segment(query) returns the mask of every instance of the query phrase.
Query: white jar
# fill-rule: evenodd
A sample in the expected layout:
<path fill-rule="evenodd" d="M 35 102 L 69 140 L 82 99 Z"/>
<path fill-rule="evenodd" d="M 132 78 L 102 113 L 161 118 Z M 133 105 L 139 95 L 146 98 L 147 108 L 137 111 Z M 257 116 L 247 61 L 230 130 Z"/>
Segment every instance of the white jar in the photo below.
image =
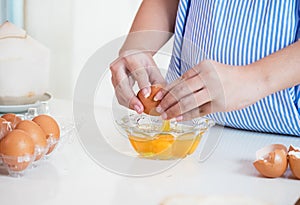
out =
<path fill-rule="evenodd" d="M 14 25 L 9 22 L 6 22 L 0 26 L 0 105 L 13 105 L 28 104 L 36 102 L 48 89 L 48 88 L 50 53 L 49 49 L 45 47 L 26 34 L 26 31 L 23 30 Z"/>

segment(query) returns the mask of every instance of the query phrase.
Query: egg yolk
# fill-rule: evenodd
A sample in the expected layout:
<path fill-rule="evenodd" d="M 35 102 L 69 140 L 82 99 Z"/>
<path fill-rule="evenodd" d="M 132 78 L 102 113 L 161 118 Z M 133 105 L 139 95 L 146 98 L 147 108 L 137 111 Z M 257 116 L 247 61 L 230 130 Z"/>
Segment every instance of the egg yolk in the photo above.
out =
<path fill-rule="evenodd" d="M 170 120 L 165 120 L 164 119 L 163 124 L 161 128 L 161 131 L 164 132 L 169 132 L 171 129 Z"/>
<path fill-rule="evenodd" d="M 133 147 L 141 156 L 149 158 L 167 159 L 182 158 L 193 153 L 197 147 L 202 137 L 202 133 L 195 137 L 194 138 L 194 133 L 190 133 L 180 136 L 176 138 L 173 135 L 164 133 L 164 132 L 168 132 L 171 130 L 170 121 L 163 121 L 161 129 L 162 133 L 158 134 L 151 138 L 144 138 L 136 136 L 129 135 L 129 140 Z"/>

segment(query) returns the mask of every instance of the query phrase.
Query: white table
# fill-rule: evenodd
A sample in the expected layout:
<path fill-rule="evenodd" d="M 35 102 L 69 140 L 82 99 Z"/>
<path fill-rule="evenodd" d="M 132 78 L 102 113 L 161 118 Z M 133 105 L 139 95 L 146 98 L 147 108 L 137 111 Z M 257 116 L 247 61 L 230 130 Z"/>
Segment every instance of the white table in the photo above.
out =
<path fill-rule="evenodd" d="M 188 157 L 172 168 L 160 174 L 149 177 L 125 177 L 114 174 L 102 168 L 89 158 L 76 137 L 63 145 L 49 160 L 42 162 L 38 167 L 31 170 L 22 178 L 12 178 L 8 176 L 0 176 L 0 204 L 6 205 L 23 204 L 38 205 L 45 204 L 49 205 L 68 204 L 89 204 L 118 205 L 122 204 L 139 205 L 158 204 L 164 199 L 169 196 L 181 194 L 194 195 L 239 195 L 254 198 L 278 205 L 293 204 L 300 196 L 300 180 L 292 179 L 290 170 L 282 178 L 270 179 L 264 178 L 259 175 L 252 165 L 256 150 L 271 143 L 276 143 L 300 145 L 300 138 L 264 134 L 241 131 L 226 128 L 223 132 L 219 144 L 210 158 L 203 162 L 199 162 L 195 156 Z M 53 100 L 51 106 L 53 115 L 63 116 L 67 118 L 72 118 L 72 103 L 60 100 Z M 106 108 L 99 108 L 98 112 L 108 112 Z M 108 131 L 114 129 L 113 127 L 106 127 Z"/>

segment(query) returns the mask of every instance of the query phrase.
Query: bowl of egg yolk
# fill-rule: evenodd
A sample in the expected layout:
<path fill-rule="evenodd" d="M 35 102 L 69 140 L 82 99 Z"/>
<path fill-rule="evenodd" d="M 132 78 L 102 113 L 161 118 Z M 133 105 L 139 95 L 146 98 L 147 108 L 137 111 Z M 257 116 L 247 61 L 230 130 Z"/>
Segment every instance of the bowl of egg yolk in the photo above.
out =
<path fill-rule="evenodd" d="M 183 158 L 191 154 L 195 151 L 199 144 L 203 135 L 214 125 L 214 122 L 205 118 L 199 118 L 194 120 L 182 122 L 177 122 L 174 120 L 162 120 L 160 117 L 141 114 L 132 113 L 117 121 L 117 123 L 121 129 L 125 131 L 132 146 L 139 155 L 140 157 L 152 159 L 169 160 Z"/>
<path fill-rule="evenodd" d="M 199 144 L 203 135 L 215 124 L 212 120 L 205 118 L 199 118 L 188 121 L 178 122 L 175 120 L 163 120 L 157 113 L 153 111 L 159 103 L 153 100 L 154 96 L 161 88 L 161 86 L 151 86 L 151 95 L 146 98 L 141 94 L 141 90 L 137 95 L 144 107 L 144 114 L 128 113 L 115 122 L 125 132 L 134 150 L 138 153 L 140 157 L 151 159 L 169 160 L 183 158 L 191 154 L 195 151 Z"/>

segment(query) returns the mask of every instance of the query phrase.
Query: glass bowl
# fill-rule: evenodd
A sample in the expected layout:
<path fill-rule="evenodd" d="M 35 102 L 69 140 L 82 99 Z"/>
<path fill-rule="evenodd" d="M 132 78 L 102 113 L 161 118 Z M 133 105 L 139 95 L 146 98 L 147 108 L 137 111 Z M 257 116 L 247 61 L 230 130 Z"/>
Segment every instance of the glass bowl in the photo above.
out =
<path fill-rule="evenodd" d="M 202 137 L 206 131 L 215 124 L 212 120 L 205 118 L 198 118 L 190 121 L 178 122 L 174 120 L 164 121 L 159 117 L 142 114 L 142 115 L 133 113 L 127 115 L 116 121 L 117 124 L 127 136 L 134 150 L 138 153 L 140 157 L 152 159 L 167 160 L 182 158 L 193 153 L 196 149 Z"/>

